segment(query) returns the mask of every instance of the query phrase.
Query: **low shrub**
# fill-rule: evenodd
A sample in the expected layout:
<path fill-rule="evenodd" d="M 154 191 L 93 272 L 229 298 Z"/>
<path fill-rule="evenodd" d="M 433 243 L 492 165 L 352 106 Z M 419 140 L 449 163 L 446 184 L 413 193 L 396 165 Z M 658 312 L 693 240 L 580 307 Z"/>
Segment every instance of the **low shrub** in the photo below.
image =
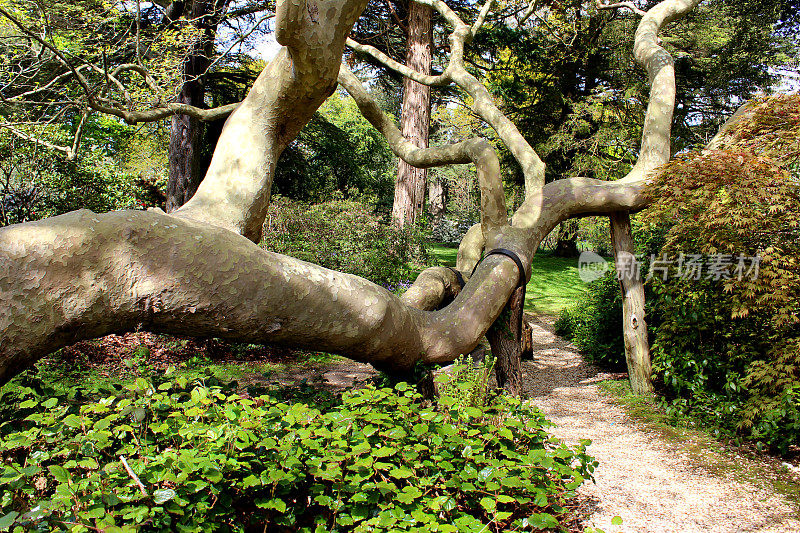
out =
<path fill-rule="evenodd" d="M 464 409 L 468 407 L 484 408 L 491 399 L 489 388 L 490 377 L 494 368 L 495 360 L 491 354 L 487 354 L 480 362 L 475 361 L 470 354 L 460 356 L 447 368 L 438 373 L 434 379 L 436 385 L 437 397 L 441 405 L 448 406 L 453 406 L 458 409 Z"/>
<path fill-rule="evenodd" d="M 286 198 L 276 198 L 271 202 L 261 246 L 271 251 L 291 256 L 332 269 L 360 276 L 393 289 L 408 281 L 412 276 L 409 263 L 414 262 L 426 265 L 428 259 L 425 244 L 425 236 L 419 228 L 398 229 L 384 222 L 368 205 L 352 200 L 335 199 L 317 204 L 307 204 L 293 201 Z"/>
<path fill-rule="evenodd" d="M 641 219 L 646 230 L 661 237 L 657 255 L 671 260 L 665 280 L 655 275 L 652 282 L 658 322 L 652 347 L 655 371 L 662 381 L 670 410 L 677 414 L 688 412 L 760 445 L 784 452 L 800 442 L 800 404 L 797 392 L 800 388 L 800 193 L 797 170 L 800 166 L 800 96 L 781 96 L 752 102 L 736 126 L 723 135 L 719 149 L 686 154 L 664 167 L 648 188 L 654 202 Z M 681 267 L 681 258 L 697 265 Z M 698 274 L 686 275 L 690 268 Z"/>
<path fill-rule="evenodd" d="M 499 395 L 483 409 L 426 406 L 413 388 L 402 382 L 393 389 L 369 387 L 345 393 L 340 403 L 323 412 L 305 403 L 284 403 L 269 396 L 250 397 L 231 388 L 177 379 L 155 384 L 141 378 L 130 389 L 82 403 L 80 390 L 49 398 L 21 385 L 4 394 L 0 440 L 0 531 L 298 531 L 511 531 L 558 526 L 566 501 L 597 465 L 585 452 L 586 441 L 573 448 L 554 442 L 543 429 L 548 425 L 541 412 L 528 403 Z"/>

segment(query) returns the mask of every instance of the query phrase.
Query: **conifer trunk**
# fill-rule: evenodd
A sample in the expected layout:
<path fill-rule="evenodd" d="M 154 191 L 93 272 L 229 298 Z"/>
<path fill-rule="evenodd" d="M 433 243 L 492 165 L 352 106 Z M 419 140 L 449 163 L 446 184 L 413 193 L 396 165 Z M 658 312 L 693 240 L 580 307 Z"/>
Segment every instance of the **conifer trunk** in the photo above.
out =
<path fill-rule="evenodd" d="M 182 206 L 194 195 L 208 167 L 208 159 L 203 157 L 203 148 L 205 125 L 202 121 L 187 115 L 177 114 L 172 117 L 168 157 L 169 173 L 166 195 L 166 211 L 170 212 Z M 210 0 L 193 0 L 188 16 L 202 31 L 199 38 L 193 45 L 184 62 L 183 83 L 177 102 L 201 108 L 205 107 L 206 90 L 203 76 L 209 68 L 216 30 L 215 4 Z"/>
<path fill-rule="evenodd" d="M 421 216 L 424 206 L 427 170 L 414 167 L 401 160 L 398 165 L 398 169 L 392 215 L 396 225 L 402 227 L 408 224 L 414 224 Z M 401 116 L 401 129 L 403 136 L 413 144 L 422 148 L 428 147 L 430 116 L 430 87 L 405 78 Z M 429 74 L 431 70 L 432 24 L 432 13 L 431 8 L 412 1 L 409 8 L 408 29 L 407 66 L 419 72 Z"/>

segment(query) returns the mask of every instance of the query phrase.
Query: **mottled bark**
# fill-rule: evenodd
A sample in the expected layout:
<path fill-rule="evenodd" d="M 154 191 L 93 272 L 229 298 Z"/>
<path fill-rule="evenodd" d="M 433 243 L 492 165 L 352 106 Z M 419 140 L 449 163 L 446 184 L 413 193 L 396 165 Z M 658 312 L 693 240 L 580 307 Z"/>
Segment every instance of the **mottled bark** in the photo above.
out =
<path fill-rule="evenodd" d="M 409 372 L 416 362 L 443 363 L 473 349 L 502 309 L 517 280 L 517 266 L 503 257 L 488 257 L 447 308 L 427 313 L 408 305 L 383 288 L 363 279 L 267 251 L 231 231 L 203 223 L 174 217 L 155 210 L 97 214 L 84 210 L 39 221 L 0 228 L 0 384 L 56 349 L 78 341 L 126 331 L 143 330 L 191 336 L 221 337 L 249 342 L 285 344 L 339 353 L 393 372 Z"/>
<path fill-rule="evenodd" d="M 653 389 L 651 376 L 652 372 L 647 327 L 645 316 L 645 304 L 644 289 L 639 267 L 635 258 L 629 213 L 619 212 L 610 215 L 612 240 L 616 270 L 619 278 L 623 299 L 623 332 L 626 360 L 631 386 L 635 394 L 643 395 L 652 393 Z"/>
<path fill-rule="evenodd" d="M 187 204 L 175 211 L 175 215 L 227 228 L 256 242 L 260 240 L 263 222 L 267 212 L 276 163 L 283 150 L 292 141 L 322 103 L 335 89 L 339 66 L 346 36 L 367 0 L 339 0 L 328 2 L 313 0 L 278 2 L 276 13 L 276 40 L 284 46 L 259 76 L 247 96 L 229 117 L 221 134 L 207 173 L 197 192 Z"/>
<path fill-rule="evenodd" d="M 421 217 L 424 208 L 427 173 L 427 169 L 414 167 L 401 158 L 398 167 L 392 215 L 395 224 L 400 227 L 410 224 L 415 224 Z M 415 146 L 422 148 L 428 148 L 430 120 L 430 87 L 405 78 L 401 114 L 401 130 L 404 137 Z M 429 7 L 412 1 L 409 6 L 407 52 L 407 64 L 409 68 L 424 74 L 430 74 L 431 66 L 432 26 L 432 11 Z"/>

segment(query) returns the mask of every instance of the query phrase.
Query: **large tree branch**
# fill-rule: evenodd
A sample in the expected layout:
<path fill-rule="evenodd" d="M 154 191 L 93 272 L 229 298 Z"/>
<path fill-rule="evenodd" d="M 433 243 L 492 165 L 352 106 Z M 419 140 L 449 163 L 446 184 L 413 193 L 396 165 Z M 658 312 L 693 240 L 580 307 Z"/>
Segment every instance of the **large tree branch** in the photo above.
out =
<path fill-rule="evenodd" d="M 545 164 L 513 123 L 500 110 L 486 87 L 467 71 L 464 62 L 464 47 L 470 41 L 481 26 L 493 3 L 489 0 L 483 6 L 474 24 L 469 26 L 441 0 L 414 0 L 438 11 L 453 28 L 449 37 L 451 52 L 446 68 L 441 74 L 433 76 L 421 74 L 394 60 L 382 52 L 371 46 L 358 43 L 349 39 L 346 44 L 356 50 L 369 55 L 387 67 L 413 80 L 426 85 L 442 86 L 453 82 L 473 98 L 472 110 L 495 130 L 501 139 L 521 166 L 525 177 L 526 196 L 532 194 L 544 185 Z"/>
<path fill-rule="evenodd" d="M 530 228 L 534 230 L 531 238 L 535 240 L 543 238 L 542 231 L 549 231 L 560 221 L 570 217 L 594 214 L 606 214 L 619 210 L 637 211 L 645 207 L 644 186 L 649 175 L 659 166 L 667 162 L 670 157 L 670 132 L 675 99 L 675 78 L 672 58 L 668 52 L 658 44 L 658 33 L 664 25 L 685 15 L 698 4 L 701 0 L 665 0 L 650 9 L 638 24 L 634 44 L 634 55 L 638 63 L 646 69 L 650 82 L 650 97 L 646 113 L 639 156 L 632 170 L 621 180 L 614 182 L 604 182 L 582 178 L 559 180 L 546 186 L 541 192 L 528 197 L 513 217 L 513 226 L 521 228 Z"/>
<path fill-rule="evenodd" d="M 485 139 L 473 138 L 456 144 L 427 148 L 419 148 L 405 139 L 397 126 L 366 91 L 361 83 L 346 66 L 341 65 L 339 75 L 339 82 L 355 100 L 362 114 L 386 139 L 392 151 L 405 162 L 419 168 L 425 168 L 464 163 L 475 163 L 481 196 L 481 222 L 478 226 L 484 242 L 488 233 L 508 225 L 507 214 L 498 158 L 495 151 Z M 457 281 L 455 272 L 434 267 L 423 272 L 403 296 L 403 301 L 419 309 L 434 309 L 459 291 L 454 291 Z"/>
<path fill-rule="evenodd" d="M 276 13 L 276 39 L 284 46 L 257 79 L 245 99 L 226 122 L 207 173 L 192 199 L 172 214 L 202 221 L 232 230 L 256 241 L 260 239 L 263 222 L 266 216 L 276 164 L 281 153 L 311 118 L 316 110 L 335 89 L 345 39 L 367 0 L 337 0 L 326 2 L 307 0 L 296 2 L 287 0 L 279 3 Z"/>
<path fill-rule="evenodd" d="M 44 220 L 0 228 L 0 384 L 51 351 L 79 340 L 139 329 L 193 336 L 213 336 L 260 343 L 275 342 L 339 353 L 393 371 L 409 371 L 417 361 L 444 362 L 471 350 L 499 314 L 518 280 L 514 263 L 497 256 L 484 261 L 467 286 L 446 309 L 428 313 L 411 307 L 378 285 L 357 277 L 337 272 L 285 256 L 264 251 L 246 239 L 226 230 L 152 211 L 127 211 L 98 214 L 83 210 Z"/>
<path fill-rule="evenodd" d="M 403 138 L 401 131 L 383 111 L 366 91 L 361 83 L 345 65 L 341 65 L 338 78 L 339 82 L 355 100 L 362 114 L 386 139 L 393 152 L 404 161 L 417 168 L 428 168 L 454 164 L 475 163 L 481 194 L 481 221 L 484 232 L 507 225 L 507 214 L 505 204 L 505 197 L 501 180 L 499 160 L 495 151 L 485 139 L 473 138 L 456 144 L 427 148 L 419 148 Z"/>

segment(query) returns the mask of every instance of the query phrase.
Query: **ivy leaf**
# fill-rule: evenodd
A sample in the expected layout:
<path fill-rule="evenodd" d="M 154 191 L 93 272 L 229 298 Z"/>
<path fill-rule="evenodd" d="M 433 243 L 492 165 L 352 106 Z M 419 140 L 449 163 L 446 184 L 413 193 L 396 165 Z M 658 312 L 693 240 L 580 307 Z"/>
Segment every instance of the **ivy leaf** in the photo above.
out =
<path fill-rule="evenodd" d="M 14 522 L 19 515 L 19 513 L 15 511 L 12 511 L 7 514 L 1 517 L 0 518 L 0 531 L 7 531 Z"/>

